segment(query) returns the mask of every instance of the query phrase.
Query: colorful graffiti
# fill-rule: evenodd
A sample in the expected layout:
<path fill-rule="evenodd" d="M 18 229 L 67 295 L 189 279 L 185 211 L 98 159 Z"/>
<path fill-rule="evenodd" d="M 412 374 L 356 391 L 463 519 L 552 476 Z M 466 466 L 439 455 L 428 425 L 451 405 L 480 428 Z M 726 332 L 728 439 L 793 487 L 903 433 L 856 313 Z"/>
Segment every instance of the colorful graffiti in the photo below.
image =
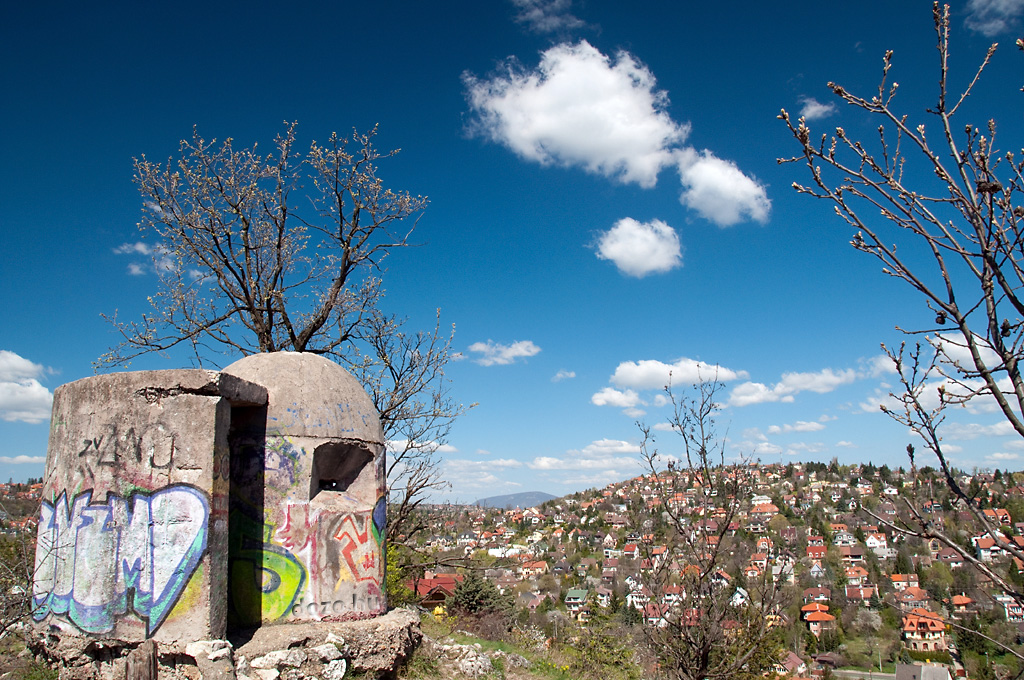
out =
<path fill-rule="evenodd" d="M 208 500 L 203 492 L 189 485 L 174 484 L 154 492 L 138 491 L 125 498 L 109 493 L 105 502 L 92 504 L 93 489 L 77 494 L 69 506 L 66 491 L 51 503 L 44 501 L 41 507 L 33 594 L 34 618 L 40 621 L 51 615 L 62 615 L 83 631 L 94 634 L 107 633 L 130 611 L 146 622 L 146 637 L 152 636 L 170 612 L 198 566 L 207 548 L 209 507 Z"/>
<path fill-rule="evenodd" d="M 372 513 L 372 525 L 373 535 L 378 546 L 382 544 L 385 537 L 387 509 L 386 497 L 381 496 L 377 502 Z"/>
<path fill-rule="evenodd" d="M 235 625 L 257 626 L 263 621 L 272 621 L 289 614 L 306 581 L 306 572 L 300 561 L 288 550 L 271 542 L 273 526 L 251 518 L 237 510 L 233 510 L 229 520 L 230 525 L 229 554 L 230 609 Z"/>
<path fill-rule="evenodd" d="M 333 537 L 341 544 L 337 551 L 343 559 L 342 566 L 347 568 L 347 573 L 340 570 L 338 583 L 351 580 L 355 582 L 370 581 L 379 584 L 379 549 L 377 544 L 369 539 L 372 532 L 373 520 L 367 513 L 352 513 L 341 515 L 334 519 L 340 519 L 333 532 Z"/>

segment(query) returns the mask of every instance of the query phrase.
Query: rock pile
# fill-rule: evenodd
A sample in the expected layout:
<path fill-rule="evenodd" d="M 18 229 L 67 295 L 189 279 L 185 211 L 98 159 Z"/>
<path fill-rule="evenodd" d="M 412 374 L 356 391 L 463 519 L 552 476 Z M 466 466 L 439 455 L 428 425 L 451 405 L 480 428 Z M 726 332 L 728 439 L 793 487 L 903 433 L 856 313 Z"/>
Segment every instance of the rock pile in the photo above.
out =
<path fill-rule="evenodd" d="M 147 667 L 146 660 L 138 657 L 148 655 L 150 664 L 156 671 L 138 675 L 133 671 L 129 680 L 160 680 L 341 680 L 353 671 L 368 679 L 395 677 L 399 668 L 406 663 L 422 639 L 418 615 L 408 610 L 398 609 L 379 617 L 349 622 L 316 622 L 267 626 L 249 632 L 245 639 L 196 641 L 184 645 L 144 643 L 133 648 L 109 641 L 95 641 L 76 655 L 63 654 L 59 659 L 49 659 L 59 667 L 61 680 L 122 680 L 132 670 Z M 38 639 L 33 646 L 34 650 L 45 656 L 47 648 L 45 639 Z"/>

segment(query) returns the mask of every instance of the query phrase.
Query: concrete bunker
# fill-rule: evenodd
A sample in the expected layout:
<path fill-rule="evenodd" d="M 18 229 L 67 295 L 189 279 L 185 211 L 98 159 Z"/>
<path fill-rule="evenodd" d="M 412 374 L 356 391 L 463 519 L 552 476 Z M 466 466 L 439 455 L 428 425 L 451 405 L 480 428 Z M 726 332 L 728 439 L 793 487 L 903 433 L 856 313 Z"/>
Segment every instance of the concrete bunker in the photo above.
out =
<path fill-rule="evenodd" d="M 373 404 L 357 381 L 336 363 L 311 354 L 276 353 L 247 357 L 220 372 L 200 370 L 142 371 L 91 377 L 61 386 L 55 392 L 37 546 L 33 601 L 36 626 L 63 649 L 93 645 L 97 639 L 134 643 L 150 639 L 176 647 L 195 641 L 226 637 L 228 632 L 275 623 L 366 618 L 385 612 L 383 549 L 386 512 L 383 433 Z"/>

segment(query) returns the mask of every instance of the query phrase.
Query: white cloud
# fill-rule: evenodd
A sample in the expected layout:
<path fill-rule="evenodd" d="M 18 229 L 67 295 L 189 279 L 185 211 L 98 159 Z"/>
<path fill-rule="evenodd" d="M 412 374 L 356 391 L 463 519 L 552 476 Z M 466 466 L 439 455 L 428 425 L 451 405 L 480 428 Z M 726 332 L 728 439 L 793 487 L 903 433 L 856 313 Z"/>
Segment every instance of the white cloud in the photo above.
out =
<path fill-rule="evenodd" d="M 1020 454 L 1016 453 L 1006 452 L 997 452 L 986 456 L 986 460 L 997 461 L 1001 461 L 1016 460 L 1020 459 Z"/>
<path fill-rule="evenodd" d="M 692 149 L 685 149 L 677 152 L 677 164 L 684 189 L 680 197 L 680 202 L 720 227 L 726 227 L 748 219 L 763 223 L 768 220 L 771 205 L 764 186 L 742 173 L 733 162 L 717 158 L 709 151 L 698 152 Z"/>
<path fill-rule="evenodd" d="M 627 387 L 635 389 L 654 389 L 661 390 L 671 382 L 676 385 L 688 386 L 698 382 L 705 382 L 716 379 L 725 382 L 748 377 L 747 371 L 739 371 L 684 357 L 670 364 L 655 360 L 628 361 L 620 363 L 609 381 L 619 387 Z"/>
<path fill-rule="evenodd" d="M 601 406 L 611 406 L 621 408 L 633 408 L 642 403 L 637 392 L 628 389 L 624 391 L 620 391 L 610 387 L 606 387 L 591 396 L 591 401 L 594 405 Z"/>
<path fill-rule="evenodd" d="M 151 246 L 141 241 L 133 243 L 125 243 L 113 249 L 114 254 L 140 255 L 151 258 L 152 269 L 156 271 L 172 271 L 176 266 L 175 260 L 164 245 Z M 146 266 L 138 263 L 129 263 L 128 268 L 128 273 L 134 276 L 146 274 L 149 270 Z"/>
<path fill-rule="evenodd" d="M 19 421 L 35 424 L 49 419 L 52 403 L 52 394 L 36 379 L 46 372 L 45 367 L 34 363 L 13 352 L 6 350 L 0 350 L 0 419 L 10 422 Z"/>
<path fill-rule="evenodd" d="M 585 23 L 571 13 L 572 0 L 511 0 L 518 11 L 515 19 L 518 23 L 525 24 L 528 29 L 535 33 L 556 33 L 586 27 Z"/>
<path fill-rule="evenodd" d="M 834 113 L 836 109 L 835 103 L 831 102 L 824 104 L 819 102 L 813 98 L 804 96 L 799 100 L 802 105 L 799 115 L 809 121 L 815 120 L 827 117 Z"/>
<path fill-rule="evenodd" d="M 44 366 L 32 362 L 11 351 L 5 350 L 0 350 L 0 381 L 7 382 L 14 382 L 35 379 L 43 375 L 46 371 Z"/>
<path fill-rule="evenodd" d="M 797 452 L 808 453 L 814 454 L 823 452 L 825 448 L 824 444 L 820 442 L 806 443 L 808 442 L 799 442 L 790 445 L 787 451 L 787 455 L 796 455 Z"/>
<path fill-rule="evenodd" d="M 668 93 L 656 89 L 656 79 L 649 69 L 627 51 L 619 51 L 612 60 L 584 40 L 577 44 L 561 43 L 543 52 L 537 69 L 529 71 L 510 58 L 503 72 L 484 80 L 466 72 L 463 76 L 469 106 L 474 116 L 469 130 L 507 147 L 522 158 L 544 164 L 578 168 L 624 183 L 635 183 L 647 189 L 655 186 L 661 169 L 675 165 L 684 188 L 680 202 L 722 227 L 747 219 L 766 222 L 771 207 L 763 186 L 741 172 L 733 162 L 717 158 L 713 153 L 682 146 L 691 130 L 689 124 L 676 123 L 667 112 Z"/>
<path fill-rule="evenodd" d="M 819 431 L 825 429 L 825 425 L 819 422 L 797 421 L 796 423 L 790 424 L 786 424 L 781 426 L 775 425 L 770 426 L 767 430 L 767 434 L 778 434 L 794 432 L 810 432 Z"/>
<path fill-rule="evenodd" d="M 830 392 L 842 385 L 850 383 L 857 379 L 857 373 L 851 369 L 836 371 L 832 369 L 823 369 L 822 371 L 807 373 L 785 373 L 779 382 L 769 387 L 761 383 L 750 382 L 739 385 L 731 392 L 728 403 L 733 406 L 742 406 L 770 402 L 792 402 L 795 395 L 806 390 L 821 394 Z"/>
<path fill-rule="evenodd" d="M 659 171 L 672 163 L 672 147 L 685 139 L 690 127 L 673 122 L 666 110 L 669 101 L 665 92 L 655 90 L 654 74 L 627 52 L 619 51 L 614 61 L 583 40 L 577 44 L 560 43 L 543 52 L 537 71 L 528 71 L 510 61 L 506 72 L 485 81 L 468 74 L 464 75 L 470 107 L 477 114 L 476 131 L 527 159 L 547 165 L 580 166 L 589 172 L 627 183 L 636 183 L 644 187 L 654 187 Z"/>
<path fill-rule="evenodd" d="M 599 236 L 597 244 L 597 255 L 600 259 L 612 261 L 623 274 L 638 278 L 642 278 L 652 273 L 663 273 L 682 266 L 682 249 L 679 237 L 675 230 L 663 221 L 655 219 L 650 222 L 641 222 L 628 217 L 620 220 L 610 229 Z"/>
<path fill-rule="evenodd" d="M 138 242 L 134 243 L 125 243 L 112 250 L 116 254 L 129 254 L 150 255 L 153 253 L 153 249 L 147 244 L 143 242 Z"/>
<path fill-rule="evenodd" d="M 597 440 L 580 450 L 569 450 L 563 458 L 539 456 L 526 464 L 531 470 L 609 470 L 615 468 L 631 468 L 639 466 L 639 458 L 630 457 L 640 453 L 639 445 L 619 440 L 602 439 Z"/>
<path fill-rule="evenodd" d="M 862 365 L 864 368 L 865 377 L 877 378 L 896 373 L 896 366 L 888 355 L 881 354 L 862 361 Z"/>
<path fill-rule="evenodd" d="M 969 0 L 967 7 L 968 15 L 965 21 L 967 27 L 990 38 L 1014 28 L 1018 19 L 1024 11 L 1024 0 Z"/>
<path fill-rule="evenodd" d="M 36 464 L 45 463 L 47 457 L 43 456 L 37 456 L 19 455 L 14 457 L 4 456 L 0 456 L 0 463 L 13 464 Z"/>
<path fill-rule="evenodd" d="M 516 341 L 506 346 L 489 340 L 485 343 L 477 342 L 469 346 L 468 351 L 483 355 L 473 361 L 483 366 L 500 365 L 506 365 L 514 363 L 517 359 L 530 357 L 539 353 L 541 349 L 531 341 Z"/>
<path fill-rule="evenodd" d="M 941 433 L 944 439 L 963 440 L 972 440 L 979 437 L 992 436 L 1011 436 L 1017 434 L 1010 422 L 1002 420 L 996 423 L 987 425 L 976 423 L 947 423 L 941 428 Z"/>
<path fill-rule="evenodd" d="M 768 442 L 756 442 L 751 446 L 752 455 L 757 456 L 769 456 L 780 455 L 783 451 L 782 447 Z"/>
<path fill-rule="evenodd" d="M 837 442 L 836 442 L 835 446 L 841 448 L 857 448 L 855 444 L 849 441 L 842 440 Z"/>
<path fill-rule="evenodd" d="M 577 374 L 573 371 L 563 370 L 559 370 L 551 379 L 552 382 L 559 382 L 563 380 L 575 378 Z"/>
<path fill-rule="evenodd" d="M 413 449 L 419 449 L 427 451 L 442 453 L 457 453 L 459 449 L 449 444 L 440 444 L 434 441 L 411 441 L 407 439 L 396 439 L 387 441 L 386 447 L 389 452 L 400 452 Z"/>

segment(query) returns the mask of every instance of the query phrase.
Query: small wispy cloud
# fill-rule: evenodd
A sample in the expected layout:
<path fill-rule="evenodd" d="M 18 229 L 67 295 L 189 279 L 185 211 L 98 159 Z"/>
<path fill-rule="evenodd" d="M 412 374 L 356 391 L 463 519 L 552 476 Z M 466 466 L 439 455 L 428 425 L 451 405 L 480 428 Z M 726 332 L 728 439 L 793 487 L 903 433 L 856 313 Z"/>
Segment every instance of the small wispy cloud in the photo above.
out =
<path fill-rule="evenodd" d="M 467 348 L 470 353 L 481 355 L 473 361 L 481 366 L 504 365 L 513 364 L 516 360 L 534 356 L 542 350 L 531 341 L 516 341 L 510 344 L 495 343 L 490 339 L 486 342 L 475 342 Z"/>
<path fill-rule="evenodd" d="M 573 371 L 563 370 L 559 370 L 551 379 L 552 382 L 559 382 L 564 380 L 571 379 L 576 377 L 576 373 Z"/>
<path fill-rule="evenodd" d="M 152 246 L 144 242 L 139 241 L 134 243 L 123 243 L 111 251 L 116 254 L 148 257 L 150 261 L 149 265 L 136 262 L 128 263 L 128 274 L 135 276 L 145 275 L 151 271 L 164 272 L 173 270 L 176 265 L 174 259 L 166 248 L 160 245 Z"/>
<path fill-rule="evenodd" d="M 801 105 L 800 116 L 809 121 L 825 118 L 833 114 L 836 110 L 836 106 L 834 102 L 822 103 L 811 97 L 802 96 L 799 100 Z"/>
<path fill-rule="evenodd" d="M 614 468 L 632 468 L 639 465 L 639 460 L 636 456 L 640 453 L 640 445 L 620 440 L 600 439 L 579 450 L 569 450 L 564 457 L 553 457 L 543 456 L 534 458 L 526 464 L 529 469 L 536 470 L 606 470 Z"/>
<path fill-rule="evenodd" d="M 0 463 L 11 464 L 38 464 L 45 463 L 47 457 L 43 456 L 37 456 L 19 455 L 14 457 L 4 456 L 0 456 Z"/>
<path fill-rule="evenodd" d="M 980 33 L 989 38 L 1008 32 L 1016 28 L 1019 19 L 1024 13 L 1024 0 L 969 0 L 967 7 L 967 16 L 964 23 L 970 30 Z"/>
<path fill-rule="evenodd" d="M 826 426 L 820 422 L 798 421 L 791 424 L 785 424 L 781 426 L 777 425 L 768 426 L 767 434 L 779 434 L 797 432 L 813 432 L 823 430 Z"/>
<path fill-rule="evenodd" d="M 562 33 L 586 27 L 586 23 L 571 12 L 572 6 L 572 0 L 511 0 L 517 11 L 515 18 L 516 22 L 524 25 L 530 32 L 543 34 L 548 33 Z"/>

